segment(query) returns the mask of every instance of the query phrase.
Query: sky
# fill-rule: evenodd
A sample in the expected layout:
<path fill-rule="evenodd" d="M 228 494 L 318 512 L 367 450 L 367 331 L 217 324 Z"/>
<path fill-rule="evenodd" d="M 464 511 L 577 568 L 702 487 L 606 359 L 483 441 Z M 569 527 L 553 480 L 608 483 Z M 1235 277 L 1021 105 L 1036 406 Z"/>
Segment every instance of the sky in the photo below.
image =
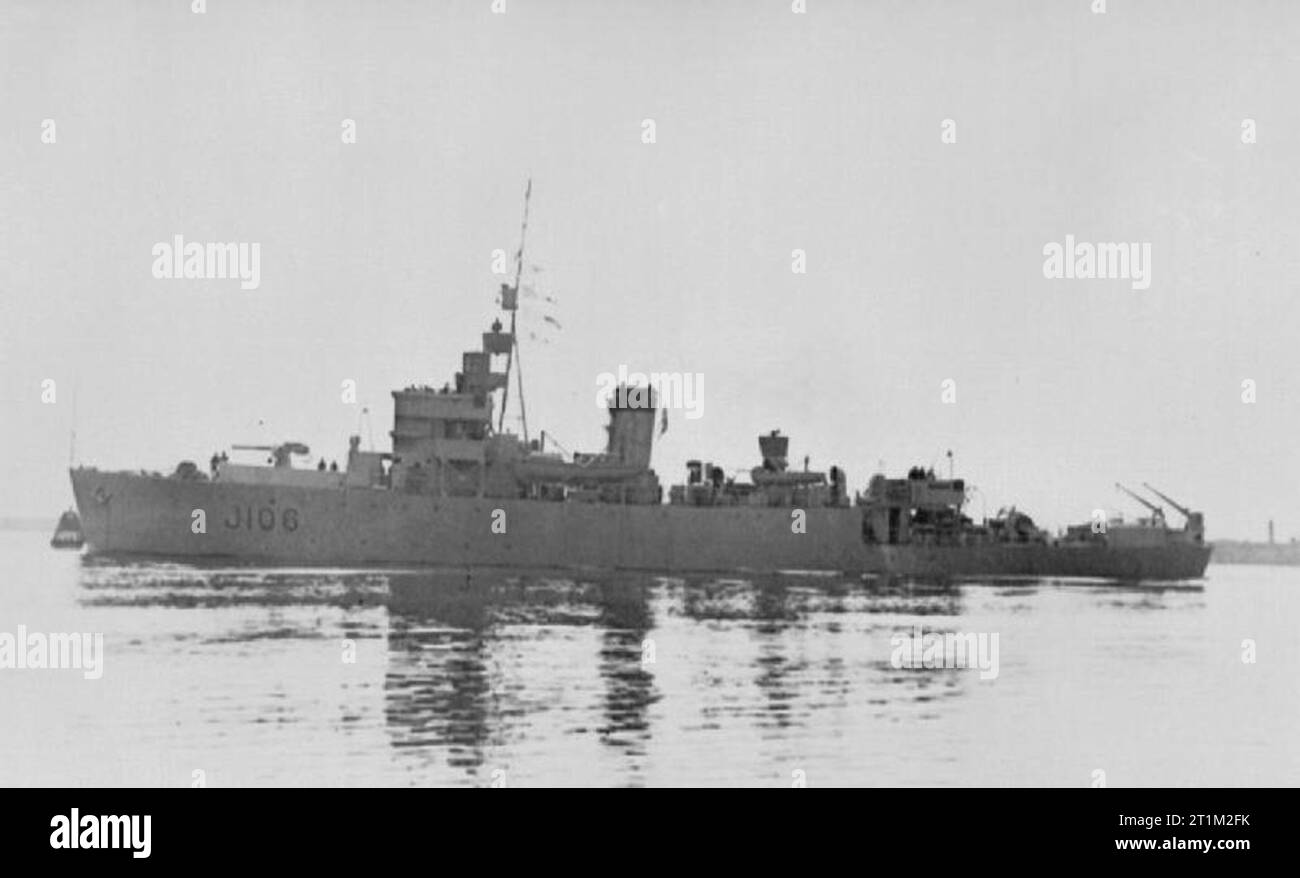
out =
<path fill-rule="evenodd" d="M 209 0 L 202 15 L 183 2 L 9 2 L 0 18 L 0 516 L 54 516 L 69 503 L 70 431 L 79 464 L 165 471 L 233 444 L 302 440 L 320 457 L 343 460 L 351 432 L 386 448 L 394 387 L 448 381 L 497 313 L 493 251 L 517 248 L 524 187 L 533 179 L 526 279 L 538 294 L 520 315 L 528 420 L 572 450 L 601 450 L 607 416 L 595 403 L 599 374 L 618 370 L 703 375 L 702 417 L 674 410 L 652 461 L 665 485 L 680 481 L 691 457 L 746 471 L 759 462 L 757 435 L 781 428 L 797 466 L 844 467 L 855 490 L 882 466 L 895 476 L 918 464 L 947 472 L 946 450 L 970 484 L 975 517 L 1012 503 L 1050 528 L 1088 519 L 1094 509 L 1141 513 L 1113 484 L 1149 482 L 1205 513 L 1210 538 L 1264 538 L 1271 518 L 1281 539 L 1300 535 L 1300 358 L 1297 354 L 1300 115 L 1300 6 L 1293 3 L 1114 2 L 1098 15 L 1090 2 L 830 2 L 661 2 L 570 0 L 443 3 Z M 155 279 L 153 247 L 178 235 L 195 242 L 257 242 L 261 279 Z M 1149 244 L 1151 281 L 1044 277 L 1044 247 L 1074 241 Z M 357 403 L 343 401 L 343 381 L 356 381 Z"/>

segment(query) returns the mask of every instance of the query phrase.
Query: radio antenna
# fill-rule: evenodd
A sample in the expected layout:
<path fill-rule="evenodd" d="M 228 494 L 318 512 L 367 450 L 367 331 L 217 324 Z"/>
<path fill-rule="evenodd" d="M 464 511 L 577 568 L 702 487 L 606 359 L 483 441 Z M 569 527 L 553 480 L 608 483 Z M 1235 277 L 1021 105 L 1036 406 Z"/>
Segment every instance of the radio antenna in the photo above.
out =
<path fill-rule="evenodd" d="M 522 369 L 516 328 L 520 288 L 531 192 L 531 176 L 527 182 L 521 228 L 520 245 L 516 255 L 516 271 L 514 285 L 514 306 L 511 310 L 510 330 L 512 339 L 510 349 L 507 354 L 506 381 L 503 391 L 501 411 L 499 415 L 498 431 L 502 433 L 509 393 L 509 378 L 512 366 L 516 371 L 522 430 L 525 442 L 529 441 L 523 388 Z"/>
<path fill-rule="evenodd" d="M 72 423 L 70 433 L 69 462 L 69 470 L 75 466 L 76 456 L 76 436 L 77 414 L 77 392 L 78 382 L 74 379 L 72 399 Z"/>

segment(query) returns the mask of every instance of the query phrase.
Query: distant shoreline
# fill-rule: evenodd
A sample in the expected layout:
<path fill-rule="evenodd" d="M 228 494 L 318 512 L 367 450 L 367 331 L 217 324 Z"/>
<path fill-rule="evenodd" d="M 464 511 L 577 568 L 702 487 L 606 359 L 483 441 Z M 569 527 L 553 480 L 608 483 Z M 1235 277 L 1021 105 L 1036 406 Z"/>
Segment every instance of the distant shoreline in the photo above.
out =
<path fill-rule="evenodd" d="M 1223 540 L 1213 542 L 1212 562 L 1223 564 L 1258 564 L 1281 565 L 1300 565 L 1300 542 L 1276 543 L 1265 543 Z"/>

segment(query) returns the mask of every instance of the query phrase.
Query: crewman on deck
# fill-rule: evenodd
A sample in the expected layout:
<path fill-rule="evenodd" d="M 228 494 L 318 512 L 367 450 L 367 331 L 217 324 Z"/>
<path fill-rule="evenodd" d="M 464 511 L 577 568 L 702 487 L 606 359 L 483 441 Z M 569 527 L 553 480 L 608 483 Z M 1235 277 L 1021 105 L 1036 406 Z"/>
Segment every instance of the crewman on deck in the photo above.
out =
<path fill-rule="evenodd" d="M 325 471 L 326 468 L 326 464 L 323 457 L 319 460 L 318 467 L 318 471 Z"/>

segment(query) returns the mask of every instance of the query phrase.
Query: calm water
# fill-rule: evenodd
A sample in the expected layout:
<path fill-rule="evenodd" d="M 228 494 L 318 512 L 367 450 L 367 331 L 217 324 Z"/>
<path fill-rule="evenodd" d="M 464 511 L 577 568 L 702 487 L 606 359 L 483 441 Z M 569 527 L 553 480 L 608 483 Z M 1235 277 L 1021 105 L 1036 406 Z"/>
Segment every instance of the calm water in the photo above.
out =
<path fill-rule="evenodd" d="M 104 676 L 91 681 L 79 670 L 0 669 L 0 785 L 191 785 L 199 769 L 209 785 L 696 785 L 789 786 L 800 776 L 809 785 L 1091 785 L 1098 769 L 1109 786 L 1300 785 L 1299 568 L 1212 566 L 1205 584 L 1175 588 L 973 581 L 950 586 L 813 577 L 747 579 L 468 577 L 463 573 L 99 565 L 47 547 L 47 533 L 0 531 L 0 632 L 103 632 Z M 891 636 L 922 631 L 998 634 L 998 676 L 983 680 L 976 669 L 895 669 Z M 1241 661 L 1246 638 L 1255 641 L 1256 663 Z"/>

